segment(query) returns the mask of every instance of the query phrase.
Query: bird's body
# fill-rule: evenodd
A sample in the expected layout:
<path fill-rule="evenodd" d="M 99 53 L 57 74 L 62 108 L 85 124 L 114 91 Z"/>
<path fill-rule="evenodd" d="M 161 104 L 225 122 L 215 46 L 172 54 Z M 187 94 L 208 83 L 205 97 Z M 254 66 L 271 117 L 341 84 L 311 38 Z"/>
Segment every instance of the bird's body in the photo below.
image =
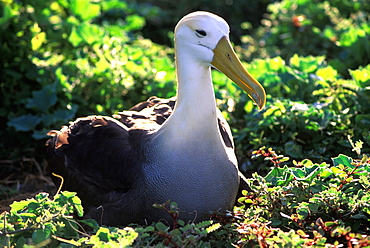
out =
<path fill-rule="evenodd" d="M 175 48 L 178 82 L 177 103 L 171 100 L 164 103 L 154 97 L 147 104 L 151 108 L 139 106 L 130 111 L 121 112 L 120 121 L 108 117 L 94 116 L 79 119 L 70 125 L 57 132 L 52 132 L 55 136 L 49 143 L 50 163 L 51 170 L 65 178 L 65 189 L 77 191 L 85 206 L 91 207 L 86 217 L 91 217 L 101 221 L 107 225 L 126 225 L 130 223 L 146 224 L 153 221 L 166 220 L 170 222 L 170 216 L 163 211 L 152 207 L 153 203 L 163 203 L 169 200 L 177 203 L 181 211 L 180 218 L 187 221 L 204 219 L 207 212 L 214 210 L 230 210 L 235 200 L 239 183 L 238 169 L 230 130 L 216 106 L 210 70 L 211 65 L 222 71 L 247 91 L 260 107 L 264 106 L 265 97 L 263 89 L 242 67 L 231 48 L 227 39 L 228 26 L 222 18 L 206 12 L 195 12 L 184 17 L 177 26 L 175 32 Z"/>

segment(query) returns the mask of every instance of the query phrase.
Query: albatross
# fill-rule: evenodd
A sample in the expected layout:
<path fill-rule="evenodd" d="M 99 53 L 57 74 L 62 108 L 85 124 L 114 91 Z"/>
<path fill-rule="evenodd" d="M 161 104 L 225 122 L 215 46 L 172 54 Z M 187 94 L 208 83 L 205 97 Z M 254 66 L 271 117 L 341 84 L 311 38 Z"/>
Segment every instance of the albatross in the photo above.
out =
<path fill-rule="evenodd" d="M 217 210 L 231 210 L 237 195 L 240 179 L 230 128 L 216 106 L 211 74 L 211 67 L 218 69 L 247 92 L 260 109 L 264 107 L 266 99 L 264 88 L 245 70 L 232 48 L 228 37 L 229 27 L 225 20 L 215 14 L 199 11 L 187 15 L 180 20 L 175 29 L 175 52 L 178 86 L 176 99 L 165 100 L 153 97 L 129 110 L 121 112 L 119 118 L 99 116 L 90 116 L 78 119 L 58 131 L 48 132 L 52 137 L 48 142 L 48 162 L 50 171 L 64 178 L 63 189 L 77 192 L 85 209 L 85 218 L 92 218 L 105 225 L 122 226 L 132 223 L 145 224 L 161 221 L 171 223 L 171 216 L 164 211 L 153 207 L 155 203 L 163 203 L 169 200 L 177 203 L 180 210 L 179 218 L 185 221 L 200 221 L 210 217 L 205 214 Z"/>

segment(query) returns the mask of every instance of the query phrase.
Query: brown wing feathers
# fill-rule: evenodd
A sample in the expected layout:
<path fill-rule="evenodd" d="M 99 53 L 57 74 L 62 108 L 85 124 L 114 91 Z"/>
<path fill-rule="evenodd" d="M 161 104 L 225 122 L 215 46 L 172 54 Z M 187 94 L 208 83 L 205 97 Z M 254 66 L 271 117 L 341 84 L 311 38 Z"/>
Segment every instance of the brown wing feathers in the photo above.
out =
<path fill-rule="evenodd" d="M 158 98 L 153 96 L 146 101 L 138 104 L 133 107 L 128 111 L 119 112 L 119 115 L 114 116 L 117 118 L 125 125 L 130 128 L 135 127 L 139 128 L 146 125 L 153 125 L 155 128 L 158 125 L 162 125 L 167 118 L 171 115 L 174 108 L 176 102 L 176 98 L 164 99 Z"/>

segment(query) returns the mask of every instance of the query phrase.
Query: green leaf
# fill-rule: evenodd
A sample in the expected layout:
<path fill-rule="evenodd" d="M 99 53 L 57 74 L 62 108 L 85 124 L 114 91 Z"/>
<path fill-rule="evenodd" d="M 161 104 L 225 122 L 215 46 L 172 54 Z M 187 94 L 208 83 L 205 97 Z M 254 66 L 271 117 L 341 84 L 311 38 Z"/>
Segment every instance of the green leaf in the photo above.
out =
<path fill-rule="evenodd" d="M 295 175 L 296 179 L 301 180 L 299 179 L 305 178 L 305 173 L 302 169 L 294 168 L 290 168 L 290 170 L 294 177 Z"/>
<path fill-rule="evenodd" d="M 331 169 L 333 173 L 334 174 L 340 176 L 344 177 L 342 176 L 346 175 L 346 172 L 336 167 L 331 167 Z"/>
<path fill-rule="evenodd" d="M 44 43 L 48 40 L 46 38 L 46 34 L 45 32 L 41 32 L 37 34 L 32 38 L 31 42 L 32 50 L 37 51 L 42 45 Z"/>
<path fill-rule="evenodd" d="M 356 214 L 350 217 L 353 219 L 363 219 L 368 220 L 368 218 L 365 214 L 359 213 L 361 214 Z"/>
<path fill-rule="evenodd" d="M 79 222 L 80 222 L 92 228 L 93 228 L 94 232 L 96 232 L 100 227 L 96 220 L 92 219 L 85 219 L 83 220 L 79 220 Z"/>
<path fill-rule="evenodd" d="M 16 243 L 16 247 L 27 247 L 26 245 L 27 239 L 24 237 L 22 236 L 18 238 L 15 243 Z"/>
<path fill-rule="evenodd" d="M 130 31 L 142 29 L 145 25 L 145 18 L 142 17 L 137 15 L 130 15 L 128 16 L 127 16 L 125 20 L 126 20 L 126 24 L 124 28 L 126 31 Z"/>
<path fill-rule="evenodd" d="M 17 201 L 13 202 L 10 206 L 12 214 L 13 213 L 15 213 L 24 209 L 33 201 L 35 200 L 31 199 L 30 199 L 28 200 Z"/>
<path fill-rule="evenodd" d="M 165 232 L 170 228 L 161 222 L 159 222 L 155 224 L 156 229 L 159 231 Z"/>
<path fill-rule="evenodd" d="M 72 30 L 70 35 L 68 39 L 71 44 L 76 47 L 80 45 L 83 41 L 87 44 L 91 45 L 95 42 L 100 40 L 102 33 L 102 32 L 98 26 L 91 24 L 86 23 L 82 23 L 80 24 L 72 27 Z"/>
<path fill-rule="evenodd" d="M 51 232 L 51 230 L 47 228 L 43 229 L 38 229 L 33 232 L 32 237 L 34 243 L 37 244 L 41 244 L 42 242 L 43 246 L 45 243 L 45 245 L 51 242 L 50 238 Z"/>
<path fill-rule="evenodd" d="M 83 39 L 79 34 L 77 31 L 77 27 L 75 26 L 73 26 L 70 34 L 68 38 L 68 40 L 72 45 L 72 46 L 76 47 L 80 45 L 80 44 L 83 40 Z"/>
<path fill-rule="evenodd" d="M 177 210 L 178 208 L 178 206 L 176 202 L 171 202 L 169 206 L 170 210 Z"/>
<path fill-rule="evenodd" d="M 272 226 L 278 226 L 282 224 L 282 220 L 277 218 L 271 218 L 270 221 Z"/>
<path fill-rule="evenodd" d="M 364 68 L 362 68 L 355 70 L 349 70 L 351 77 L 356 81 L 359 86 L 364 88 L 368 86 L 370 86 L 370 65 L 369 65 Z"/>
<path fill-rule="evenodd" d="M 320 172 L 320 177 L 325 178 L 331 176 L 333 173 L 334 172 L 330 169 L 326 169 Z"/>
<path fill-rule="evenodd" d="M 320 172 L 322 168 L 317 165 L 314 165 L 310 166 L 306 166 L 301 169 L 302 168 L 289 168 L 290 171 L 294 177 L 298 180 L 311 182 Z"/>
<path fill-rule="evenodd" d="M 100 227 L 96 234 L 97 238 L 98 236 L 100 240 L 105 242 L 109 242 L 110 240 L 110 235 L 111 237 L 109 229 L 105 227 Z"/>
<path fill-rule="evenodd" d="M 61 121 L 66 122 L 71 119 L 75 116 L 78 109 L 78 106 L 74 104 L 75 105 L 70 106 L 66 106 L 69 108 L 62 108 L 52 112 L 49 114 L 45 114 L 41 116 L 43 124 L 44 124 L 48 126 Z M 45 131 L 44 136 L 46 133 Z"/>
<path fill-rule="evenodd" d="M 72 198 L 73 205 L 75 209 L 76 210 L 79 217 L 82 217 L 84 212 L 83 209 L 81 201 L 79 197 L 76 196 Z"/>
<path fill-rule="evenodd" d="M 39 116 L 37 116 L 30 114 L 26 114 L 28 115 L 22 115 L 22 116 L 10 119 L 7 124 L 10 126 L 14 127 L 16 131 L 28 131 L 32 130 L 40 123 L 41 119 Z"/>
<path fill-rule="evenodd" d="M 73 198 L 78 194 L 76 192 L 64 191 L 60 193 L 62 194 L 61 195 L 66 198 Z"/>
<path fill-rule="evenodd" d="M 315 56 L 300 57 L 296 54 L 290 59 L 290 63 L 292 67 L 307 73 L 311 73 L 317 70 L 319 66 L 320 65 L 324 62 L 325 58 L 324 56 L 314 57 Z"/>
<path fill-rule="evenodd" d="M 62 221 L 64 224 L 64 228 L 63 232 L 65 237 L 70 238 L 78 237 L 78 231 L 77 233 L 78 227 L 77 223 L 73 220 L 65 218 L 63 218 Z"/>
<path fill-rule="evenodd" d="M 50 84 L 52 85 L 47 85 L 42 88 L 41 90 L 35 91 L 32 92 L 32 98 L 28 99 L 26 106 L 28 108 L 33 108 L 42 112 L 47 112 L 48 109 L 54 105 L 57 101 L 56 89 L 56 85 L 54 84 Z"/>
<path fill-rule="evenodd" d="M 89 0 L 71 0 L 70 5 L 73 14 L 81 18 L 81 20 L 85 21 L 89 21 L 91 19 L 96 17 L 100 15 L 100 5 L 93 3 Z"/>
<path fill-rule="evenodd" d="M 25 213 L 20 213 L 19 216 L 33 219 L 37 217 L 37 215 L 33 213 L 23 212 Z"/>
<path fill-rule="evenodd" d="M 303 220 L 307 218 L 308 217 L 310 213 L 309 209 L 308 209 L 304 207 L 303 208 L 299 208 L 297 209 L 297 213 L 299 217 L 299 219 Z"/>
<path fill-rule="evenodd" d="M 327 67 L 318 69 L 315 74 L 324 80 L 329 81 L 333 81 L 337 80 L 337 76 L 338 72 L 333 68 L 330 66 Z"/>
<path fill-rule="evenodd" d="M 78 32 L 83 39 L 84 39 L 86 43 L 90 45 L 99 40 L 101 35 L 101 31 L 98 26 L 91 24 L 82 23 L 78 28 Z"/>
<path fill-rule="evenodd" d="M 333 163 L 335 167 L 342 165 L 346 166 L 344 167 L 354 168 L 354 166 L 352 164 L 353 161 L 352 158 L 342 154 L 341 153 L 338 157 L 332 158 Z"/>
<path fill-rule="evenodd" d="M 287 166 L 284 166 L 284 168 L 275 167 L 266 175 L 265 180 L 275 186 L 285 186 L 289 184 L 289 182 L 293 180 L 293 177 L 289 171 Z"/>
<path fill-rule="evenodd" d="M 44 139 L 50 137 L 46 134 L 51 130 L 48 128 L 47 129 L 37 130 L 33 130 L 33 134 L 31 135 L 35 140 L 39 140 Z"/>

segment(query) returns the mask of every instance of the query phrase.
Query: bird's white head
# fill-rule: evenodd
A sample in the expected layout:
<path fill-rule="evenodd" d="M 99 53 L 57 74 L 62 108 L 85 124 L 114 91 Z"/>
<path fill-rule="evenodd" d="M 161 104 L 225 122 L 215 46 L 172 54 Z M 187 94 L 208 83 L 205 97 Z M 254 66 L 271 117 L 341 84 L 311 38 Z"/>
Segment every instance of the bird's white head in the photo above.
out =
<path fill-rule="evenodd" d="M 178 23 L 175 29 L 175 41 L 176 47 L 180 47 L 193 52 L 191 52 L 193 56 L 196 56 L 198 61 L 202 61 L 210 65 L 212 61 L 214 56 L 213 51 L 217 45 L 218 41 L 224 36 L 228 37 L 229 31 L 229 27 L 225 20 L 218 16 L 208 12 L 201 11 L 197 11 L 189 14 L 182 18 Z"/>
<path fill-rule="evenodd" d="M 229 41 L 229 27 L 225 20 L 214 14 L 202 11 L 199 11 L 188 14 L 180 20 L 175 29 L 175 40 L 176 56 L 182 60 L 190 63 L 190 61 L 200 63 L 204 66 L 212 66 L 221 71 L 244 90 L 248 93 L 251 98 L 256 102 L 260 109 L 264 107 L 266 100 L 266 95 L 264 89 L 244 68 L 242 64 L 236 55 Z"/>

